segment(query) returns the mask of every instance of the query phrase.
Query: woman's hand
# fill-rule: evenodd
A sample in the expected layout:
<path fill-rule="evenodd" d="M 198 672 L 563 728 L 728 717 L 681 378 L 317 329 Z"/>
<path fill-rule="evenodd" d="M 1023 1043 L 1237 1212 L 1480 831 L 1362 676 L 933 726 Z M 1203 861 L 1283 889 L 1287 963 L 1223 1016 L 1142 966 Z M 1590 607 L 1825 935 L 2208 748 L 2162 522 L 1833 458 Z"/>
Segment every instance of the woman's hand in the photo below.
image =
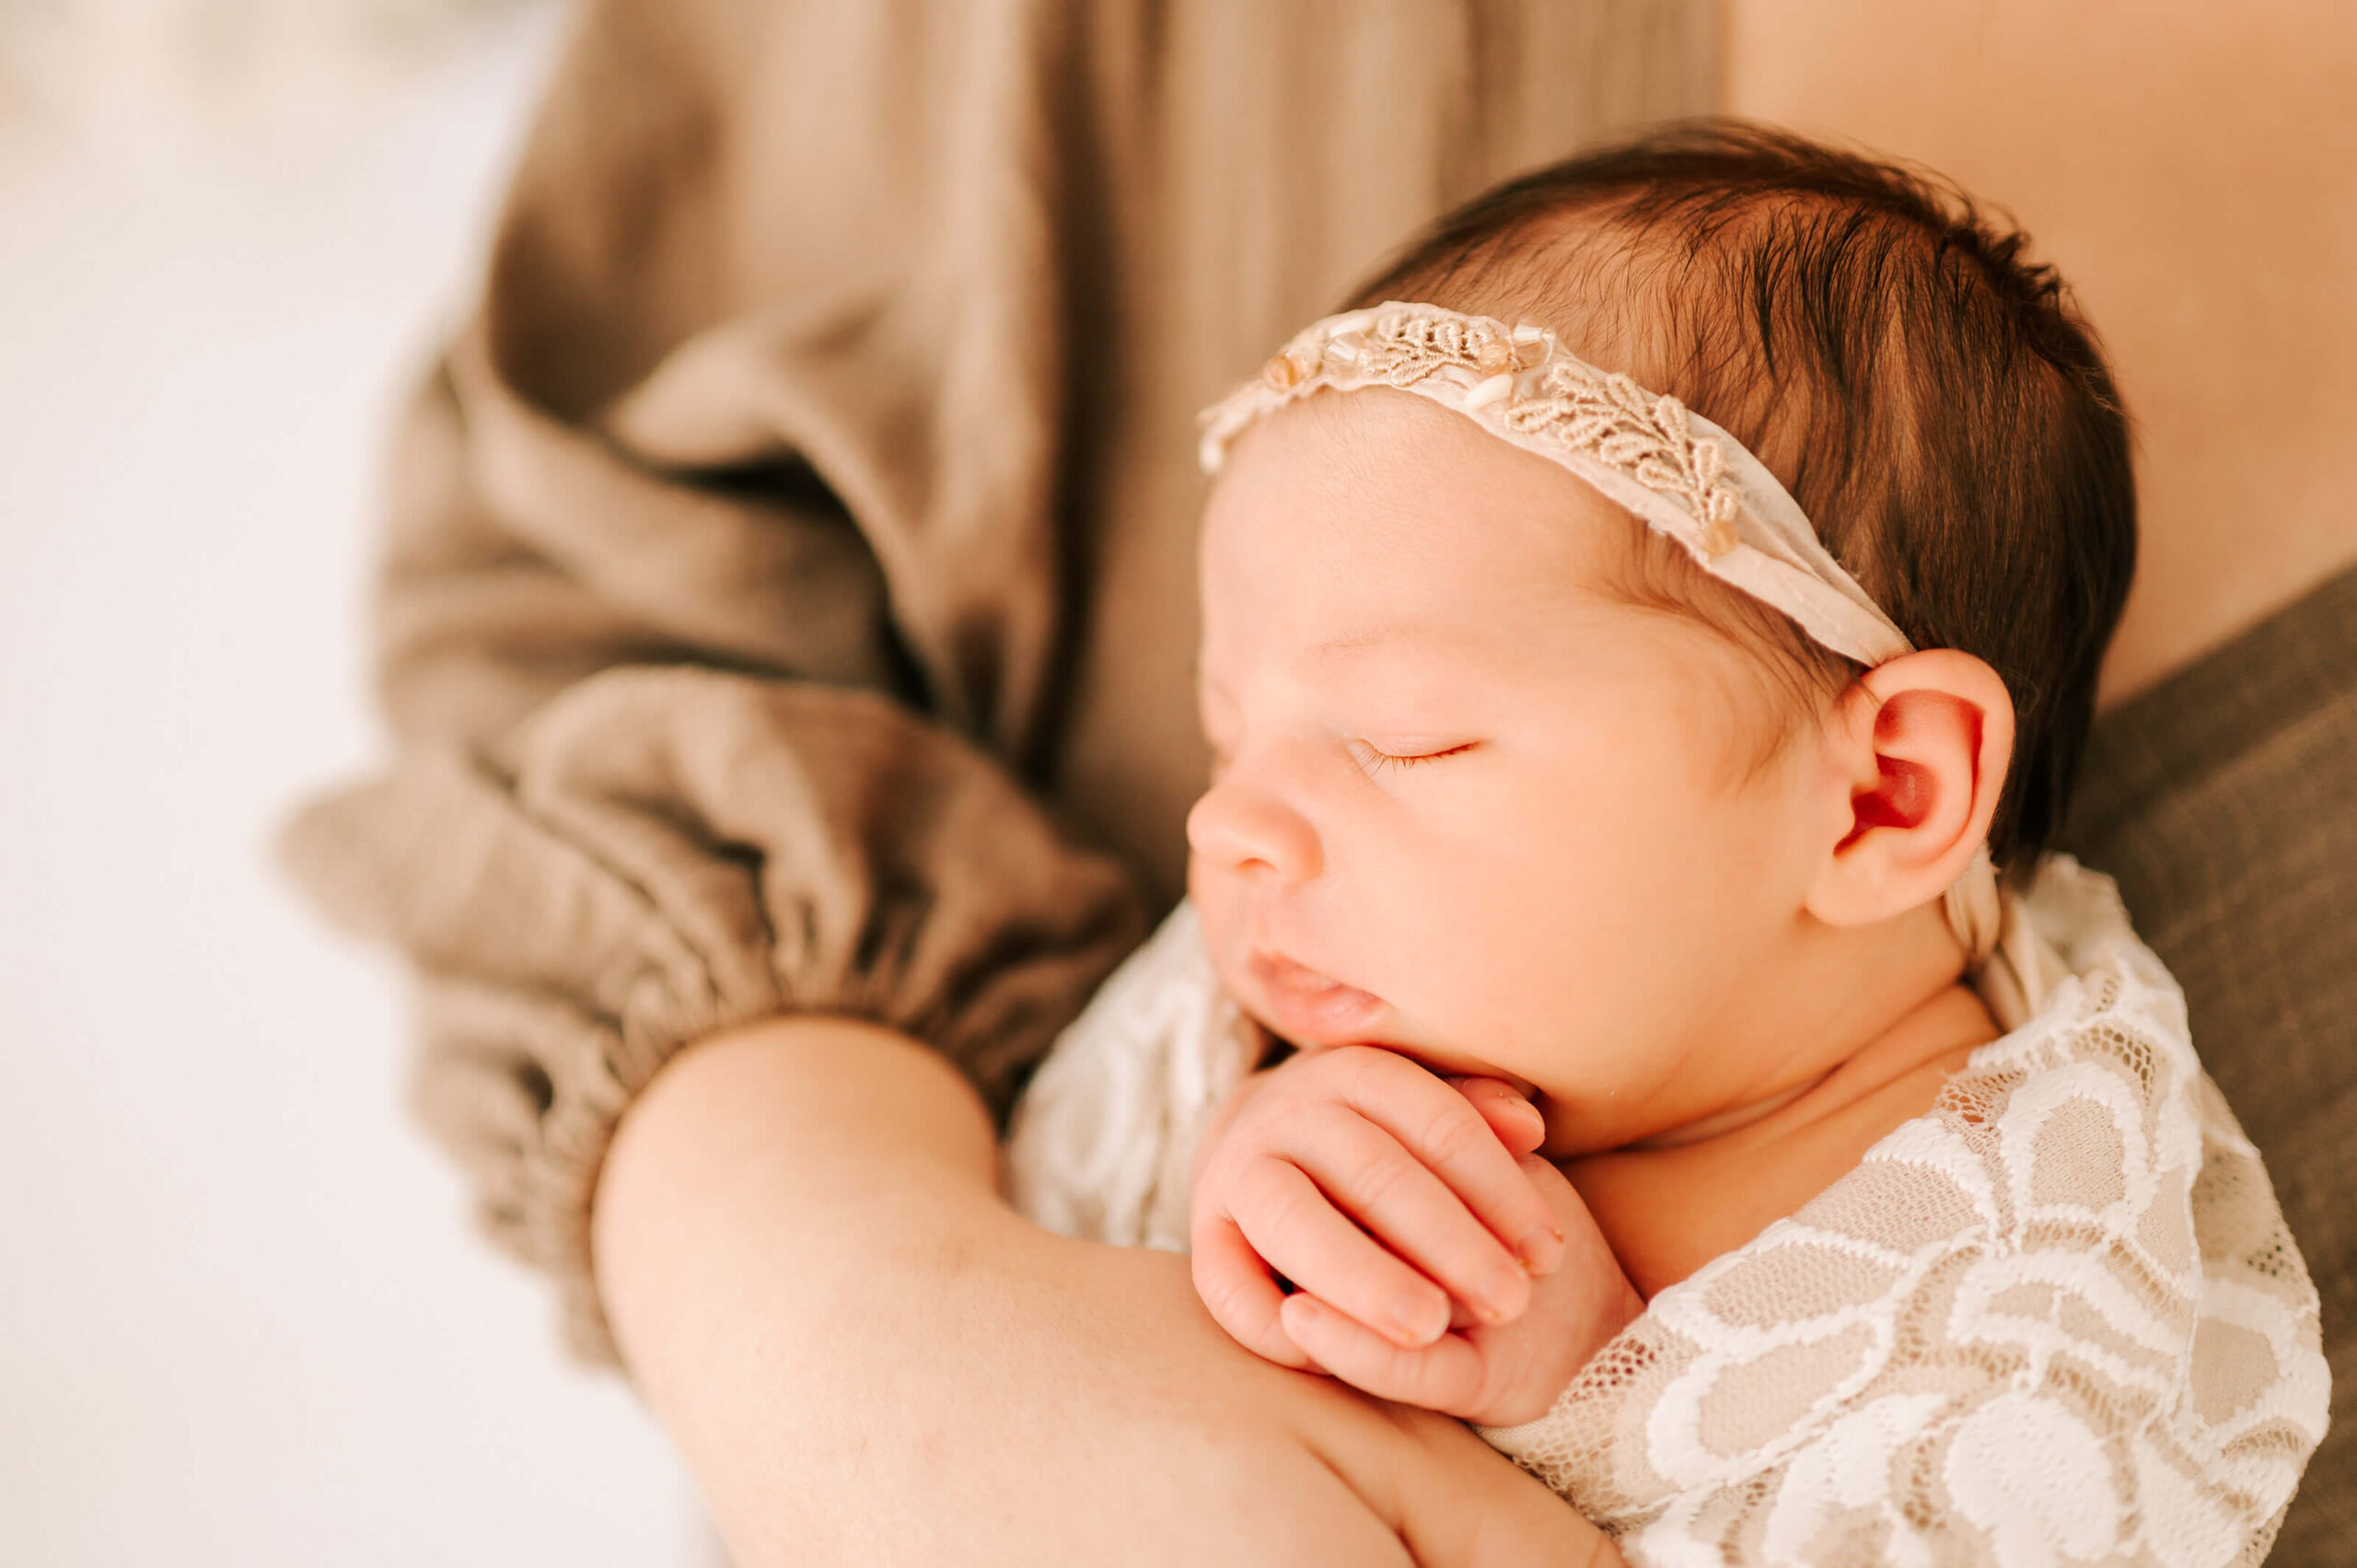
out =
<path fill-rule="evenodd" d="M 667 1067 L 629 1112 L 601 1177 L 594 1225 L 598 1280 L 617 1337 L 644 1394 L 684 1453 L 739 1564 L 1025 1564 L 1059 1561 L 1180 1565 L 1325 1562 L 1489 1568 L 1617 1562 L 1607 1538 L 1456 1423 L 1268 1365 L 1230 1342 L 1196 1302 L 1184 1259 L 1073 1242 L 1030 1227 L 996 1200 L 991 1128 L 972 1093 L 944 1062 L 903 1038 L 863 1024 L 806 1017 L 761 1025 L 695 1047 Z"/>

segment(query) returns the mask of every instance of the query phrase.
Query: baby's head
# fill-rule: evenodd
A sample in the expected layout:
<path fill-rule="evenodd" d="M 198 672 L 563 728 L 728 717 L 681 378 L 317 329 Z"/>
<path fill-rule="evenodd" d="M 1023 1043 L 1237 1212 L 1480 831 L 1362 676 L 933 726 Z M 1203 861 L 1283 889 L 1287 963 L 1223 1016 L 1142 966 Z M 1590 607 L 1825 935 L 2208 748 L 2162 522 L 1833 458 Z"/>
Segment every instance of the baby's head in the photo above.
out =
<path fill-rule="evenodd" d="M 1445 1070 L 1503 1074 L 1545 1095 L 1556 1152 L 1616 1145 L 1688 1124 L 1823 1069 L 1810 1045 L 1882 1028 L 1953 982 L 1968 959 L 1941 906 L 1983 845 L 2014 874 L 2031 866 L 2058 826 L 2091 714 L 2097 666 L 2133 569 L 2133 508 L 2126 425 L 2099 353 L 2053 279 L 1959 199 L 1902 171 L 1763 132 L 1686 129 L 1559 166 L 1498 189 L 1435 225 L 1354 302 L 1405 300 L 1550 330 L 1566 352 L 1713 421 L 1766 466 L 1894 631 L 1837 654 L 1787 615 L 1701 566 L 1725 541 L 1678 543 L 1573 472 L 1457 406 L 1524 401 L 1533 377 L 1447 402 L 1386 387 L 1285 391 L 1312 366 L 1272 361 L 1282 406 L 1241 423 L 1203 519 L 1202 699 L 1215 778 L 1190 818 L 1190 888 L 1223 980 L 1275 1032 L 1304 1045 L 1376 1040 Z M 1529 366 L 1530 333 L 1466 351 L 1461 383 Z M 1602 454 L 1631 475 L 1648 471 L 1642 439 Z"/>

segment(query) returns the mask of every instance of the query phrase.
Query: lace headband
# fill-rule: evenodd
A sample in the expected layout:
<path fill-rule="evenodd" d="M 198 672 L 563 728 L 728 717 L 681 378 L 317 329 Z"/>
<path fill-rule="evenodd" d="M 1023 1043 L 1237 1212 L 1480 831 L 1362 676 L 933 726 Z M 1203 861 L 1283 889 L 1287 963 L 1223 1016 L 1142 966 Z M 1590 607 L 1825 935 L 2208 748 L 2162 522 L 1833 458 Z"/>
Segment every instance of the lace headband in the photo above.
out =
<path fill-rule="evenodd" d="M 1650 393 L 1623 375 L 1601 370 L 1566 351 L 1550 331 L 1416 303 L 1390 302 L 1323 319 L 1301 331 L 1250 381 L 1202 414 L 1201 466 L 1215 475 L 1235 438 L 1261 416 L 1318 391 L 1391 387 L 1451 409 L 1502 439 L 1561 466 L 1681 546 L 1701 569 L 1786 615 L 1818 644 L 1870 668 L 1913 651 L 1910 641 L 1823 546 L 1811 521 L 1777 479 L 1735 436 L 1667 396 Z M 1978 970 L 1996 948 L 2007 920 L 1985 845 L 1943 900 L 1948 923 Z"/>

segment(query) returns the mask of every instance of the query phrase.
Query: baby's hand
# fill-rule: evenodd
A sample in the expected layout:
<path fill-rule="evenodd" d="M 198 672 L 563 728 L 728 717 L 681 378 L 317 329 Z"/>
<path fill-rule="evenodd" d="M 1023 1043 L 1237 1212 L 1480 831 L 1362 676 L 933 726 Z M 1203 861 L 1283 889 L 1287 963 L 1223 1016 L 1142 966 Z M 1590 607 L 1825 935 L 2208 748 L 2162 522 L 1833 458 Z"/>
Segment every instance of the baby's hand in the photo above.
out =
<path fill-rule="evenodd" d="M 1501 1324 L 1468 1323 L 1460 1313 L 1454 1330 L 1423 1349 L 1399 1349 L 1307 1291 L 1286 1297 L 1280 1309 L 1280 1322 L 1289 1340 L 1318 1367 L 1370 1394 L 1492 1426 L 1512 1426 L 1542 1416 L 1593 1354 L 1643 1311 L 1645 1304 L 1620 1269 L 1576 1191 L 1554 1166 L 1534 1155 L 1524 1155 L 1518 1163 L 1545 1196 L 1567 1240 L 1561 1266 L 1536 1282 L 1528 1309 Z"/>
<path fill-rule="evenodd" d="M 1271 1360 L 1300 1367 L 1306 1361 L 1281 1327 L 1279 1274 L 1406 1350 L 1431 1345 L 1450 1327 L 1452 1296 L 1479 1321 L 1505 1322 L 1529 1305 L 1532 1274 L 1554 1268 L 1562 1247 L 1551 1212 L 1504 1139 L 1531 1149 L 1544 1133 L 1535 1109 L 1496 1080 L 1468 1080 L 1469 1094 L 1393 1051 L 1353 1045 L 1298 1054 L 1247 1081 L 1223 1109 L 1197 1151 L 1190 1224 L 1194 1281 L 1212 1315 L 1238 1341 Z"/>
<path fill-rule="evenodd" d="M 1297 1056 L 1248 1082 L 1224 1109 L 1198 1152 L 1190 1225 L 1194 1283 L 1215 1319 L 1244 1345 L 1282 1365 L 1328 1371 L 1373 1394 L 1496 1425 L 1541 1414 L 1585 1357 L 1642 1308 L 1569 1182 L 1532 1153 L 1544 1131 L 1535 1109 L 1498 1079 L 1443 1080 L 1398 1054 L 1374 1047 L 1344 1047 Z M 1562 1272 L 1568 1236 L 1578 1268 Z M 1297 1287 L 1288 1298 L 1272 1272 Z"/>

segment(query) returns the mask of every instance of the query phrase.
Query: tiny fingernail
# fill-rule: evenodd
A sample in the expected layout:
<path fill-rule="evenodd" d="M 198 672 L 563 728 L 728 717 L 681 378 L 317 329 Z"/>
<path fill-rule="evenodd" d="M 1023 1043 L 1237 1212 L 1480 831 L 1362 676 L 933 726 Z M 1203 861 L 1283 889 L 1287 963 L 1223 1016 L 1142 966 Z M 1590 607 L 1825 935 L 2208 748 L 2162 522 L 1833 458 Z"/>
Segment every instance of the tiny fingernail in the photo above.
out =
<path fill-rule="evenodd" d="M 1490 1323 L 1502 1322 L 1518 1309 L 1528 1290 L 1522 1273 L 1500 1272 L 1492 1277 L 1481 1289 L 1477 1311 Z"/>
<path fill-rule="evenodd" d="M 1403 1301 L 1394 1307 L 1393 1321 L 1399 1334 L 1411 1347 L 1431 1343 L 1446 1331 L 1448 1308 L 1445 1301 L 1435 1306 L 1428 1301 Z"/>
<path fill-rule="evenodd" d="M 1515 1250 L 1526 1272 L 1536 1276 L 1550 1272 L 1561 1263 L 1565 1238 L 1560 1228 L 1550 1227 L 1547 1230 L 1532 1233 L 1526 1237 Z"/>

